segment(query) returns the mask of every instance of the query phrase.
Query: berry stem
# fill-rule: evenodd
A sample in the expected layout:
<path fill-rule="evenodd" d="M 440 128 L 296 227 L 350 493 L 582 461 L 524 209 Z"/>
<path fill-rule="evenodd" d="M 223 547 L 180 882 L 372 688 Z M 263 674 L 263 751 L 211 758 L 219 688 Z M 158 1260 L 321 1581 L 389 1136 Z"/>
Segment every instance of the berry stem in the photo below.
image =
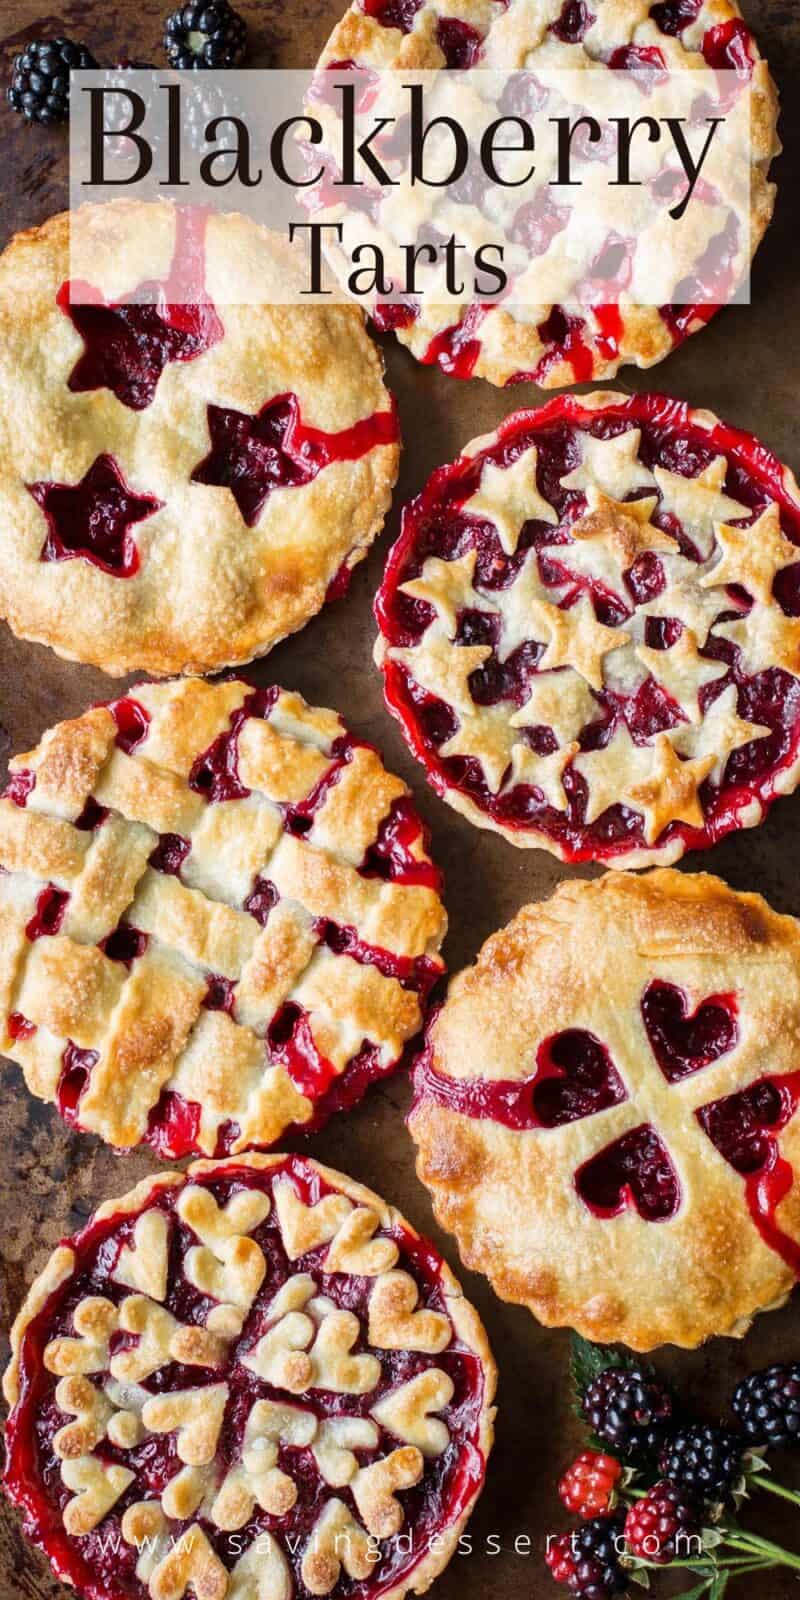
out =
<path fill-rule="evenodd" d="M 796 1505 L 800 1505 L 800 1493 L 791 1490 L 769 1477 L 755 1472 L 747 1480 L 748 1484 L 771 1493 Z"/>
<path fill-rule="evenodd" d="M 753 1554 L 760 1553 L 777 1565 L 786 1566 L 800 1573 L 800 1557 L 786 1550 L 782 1547 L 753 1533 L 738 1529 L 724 1531 L 724 1543 L 732 1548 Z"/>

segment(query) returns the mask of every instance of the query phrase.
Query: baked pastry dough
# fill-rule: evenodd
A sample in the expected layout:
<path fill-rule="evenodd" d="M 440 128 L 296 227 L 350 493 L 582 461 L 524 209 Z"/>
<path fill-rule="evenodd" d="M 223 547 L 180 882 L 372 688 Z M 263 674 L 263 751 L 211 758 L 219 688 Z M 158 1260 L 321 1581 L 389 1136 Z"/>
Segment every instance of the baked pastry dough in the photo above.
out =
<path fill-rule="evenodd" d="M 447 923 L 422 823 L 402 782 L 385 771 L 375 750 L 350 736 L 338 716 L 286 691 L 190 679 L 137 686 L 131 695 L 50 729 L 36 749 L 11 761 L 9 786 L 0 801 L 0 1001 L 4 1049 L 21 1065 L 30 1091 L 57 1104 L 66 1119 L 120 1147 L 149 1142 L 163 1155 L 218 1154 L 274 1144 L 288 1127 L 314 1128 L 397 1064 L 407 1041 L 420 1029 L 426 996 L 443 967 L 439 952 Z"/>
<path fill-rule="evenodd" d="M 22 1511 L 26 1534 L 47 1553 L 59 1577 L 96 1597 L 172 1600 L 190 1592 L 207 1600 L 288 1600 L 292 1594 L 389 1600 L 425 1590 L 450 1559 L 481 1488 L 493 1437 L 495 1367 L 481 1322 L 438 1253 L 373 1192 L 300 1156 L 256 1156 L 195 1164 L 185 1173 L 146 1179 L 124 1197 L 104 1203 L 79 1235 L 58 1248 L 28 1294 L 12 1331 L 12 1360 L 3 1384 L 8 1402 L 6 1489 Z"/>
<path fill-rule="evenodd" d="M 578 101 L 575 115 L 587 108 L 571 86 L 590 73 L 596 91 L 586 97 L 593 112 L 606 102 L 621 107 L 620 75 L 638 74 L 636 100 L 650 111 L 654 74 L 672 73 L 676 83 L 703 68 L 729 73 L 725 94 L 748 96 L 747 125 L 752 161 L 743 199 L 723 204 L 716 185 L 686 213 L 692 228 L 676 249 L 674 220 L 661 209 L 642 211 L 642 199 L 659 181 L 674 182 L 674 165 L 655 147 L 653 174 L 638 187 L 609 187 L 605 165 L 587 161 L 578 181 L 586 187 L 599 167 L 603 188 L 573 226 L 563 189 L 550 189 L 549 171 L 537 144 L 537 187 L 501 191 L 468 167 L 459 181 L 436 193 L 432 210 L 422 212 L 426 199 L 403 176 L 400 189 L 372 193 L 368 237 L 390 248 L 400 215 L 408 241 L 408 216 L 419 217 L 418 239 L 502 245 L 512 305 L 478 303 L 453 295 L 447 304 L 432 303 L 432 295 L 377 307 L 377 325 L 392 329 L 418 360 L 461 378 L 479 376 L 499 385 L 529 380 L 547 389 L 612 376 L 626 363 L 648 369 L 706 323 L 733 294 L 771 219 L 776 191 L 767 174 L 778 150 L 776 89 L 736 0 L 592 0 L 507 0 L 354 0 L 324 47 L 321 68 L 362 68 L 366 83 L 370 72 L 476 67 L 473 82 L 452 93 L 452 110 L 476 147 L 488 120 L 480 80 L 491 72 L 510 77 L 496 114 L 539 113 L 549 85 L 560 113 L 566 98 Z M 622 284 L 620 269 L 603 265 L 622 250 L 628 276 L 614 303 L 602 303 L 604 280 Z M 565 304 L 553 304 L 554 283 L 560 293 L 570 282 L 574 297 Z M 339 221 L 345 208 L 328 203 L 324 220 Z M 692 277 L 706 290 L 700 304 L 691 302 Z M 655 283 L 663 286 L 664 304 L 652 304 Z M 491 226 L 486 227 L 480 201 L 487 195 Z M 631 121 L 636 115 L 632 96 L 623 102 Z M 607 74 L 608 97 L 595 80 Z M 470 98 L 480 105 L 470 123 Z"/>
<path fill-rule="evenodd" d="M 784 1304 L 800 1271 L 800 1083 L 795 1044 L 800 1013 L 800 923 L 776 913 L 757 895 L 736 893 L 715 877 L 659 869 L 639 877 L 612 873 L 594 882 L 567 881 L 545 904 L 529 905 L 484 945 L 475 965 L 454 979 L 415 1072 L 415 1100 L 408 1124 L 418 1147 L 417 1173 L 430 1190 L 439 1222 L 455 1234 L 466 1266 L 485 1272 L 501 1298 L 526 1305 L 547 1326 L 570 1325 L 593 1341 L 622 1341 L 641 1351 L 667 1342 L 692 1348 L 713 1335 L 743 1335 L 757 1312 Z"/>
<path fill-rule="evenodd" d="M 296 269 L 286 242 L 245 218 L 122 200 L 57 216 L 13 239 L 0 260 L 0 610 L 16 633 L 118 676 L 136 668 L 155 674 L 213 670 L 260 656 L 318 612 L 329 592 L 339 595 L 382 524 L 398 469 L 399 436 L 395 409 L 383 381 L 381 361 L 356 308 L 259 303 Z M 150 304 L 125 303 L 146 282 L 153 298 Z M 170 304 L 170 294 L 196 302 Z"/>
<path fill-rule="evenodd" d="M 406 511 L 375 607 L 381 631 L 376 648 L 388 704 L 438 792 L 471 820 L 502 833 L 514 844 L 544 846 L 565 861 L 598 860 L 624 867 L 674 863 L 687 849 L 703 848 L 734 829 L 759 823 L 775 796 L 792 792 L 798 781 L 800 653 L 800 491 L 791 472 L 754 439 L 710 414 L 655 394 L 626 396 L 601 391 L 579 398 L 565 396 L 507 418 L 494 434 L 473 440 L 454 464 L 438 469 Z"/>

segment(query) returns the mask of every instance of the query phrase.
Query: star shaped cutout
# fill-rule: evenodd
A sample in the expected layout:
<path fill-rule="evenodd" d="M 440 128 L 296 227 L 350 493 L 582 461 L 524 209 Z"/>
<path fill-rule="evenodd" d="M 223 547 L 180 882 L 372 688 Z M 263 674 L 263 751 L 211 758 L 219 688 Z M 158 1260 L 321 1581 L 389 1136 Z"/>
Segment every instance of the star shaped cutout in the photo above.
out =
<path fill-rule="evenodd" d="M 130 531 L 134 525 L 152 516 L 163 504 L 153 496 L 137 494 L 128 487 L 114 458 L 107 454 L 100 454 L 77 485 L 69 485 L 45 481 L 28 484 L 27 488 L 46 518 L 48 532 L 39 560 L 50 562 L 82 557 L 113 576 L 130 578 L 139 568 L 139 553 Z"/>
<path fill-rule="evenodd" d="M 659 650 L 643 646 L 636 647 L 636 655 L 648 671 L 680 707 L 691 723 L 699 723 L 703 718 L 698 703 L 699 690 L 705 685 L 725 675 L 729 669 L 727 663 L 708 659 L 699 655 L 697 644 L 693 635 L 685 629 L 671 648 Z"/>
<path fill-rule="evenodd" d="M 618 586 L 639 555 L 647 551 L 679 553 L 677 541 L 654 525 L 650 520 L 658 504 L 657 496 L 648 496 L 629 502 L 621 502 L 611 498 L 595 487 L 587 489 L 587 511 L 569 528 L 573 540 L 587 548 L 594 575 L 609 577 Z M 568 546 L 564 553 L 565 565 L 570 562 L 572 552 Z"/>
<path fill-rule="evenodd" d="M 631 636 L 617 628 L 610 628 L 598 622 L 591 600 L 585 593 L 570 608 L 564 609 L 546 603 L 537 608 L 539 615 L 534 617 L 534 632 L 540 627 L 545 627 L 549 635 L 546 649 L 538 664 L 541 670 L 571 665 L 595 689 L 603 689 L 603 661 L 606 655 L 629 643 Z"/>
<path fill-rule="evenodd" d="M 738 687 L 731 682 L 708 708 L 699 727 L 684 725 L 669 731 L 669 737 L 680 754 L 693 757 L 715 754 L 715 764 L 708 774 L 714 782 L 721 782 L 728 758 L 732 752 L 755 740 L 768 736 L 772 731 L 771 727 L 751 723 L 738 715 Z"/>
<path fill-rule="evenodd" d="M 704 560 L 710 556 L 715 523 L 735 518 L 743 518 L 749 514 L 749 509 L 723 493 L 728 464 L 724 455 L 718 455 L 697 476 L 689 477 L 658 467 L 654 468 L 654 475 L 661 494 L 661 509 L 670 513 L 676 517 Z"/>
<path fill-rule="evenodd" d="M 481 708 L 480 715 L 462 715 L 460 726 L 452 738 L 440 747 L 439 754 L 445 758 L 464 757 L 478 760 L 482 766 L 488 788 L 495 794 L 499 791 L 511 759 L 514 736 L 509 727 L 507 712 L 504 708 Z"/>
<path fill-rule="evenodd" d="M 654 758 L 650 776 L 628 787 L 622 797 L 625 803 L 642 812 L 645 823 L 644 833 L 647 844 L 653 844 L 671 821 L 681 821 L 692 827 L 703 827 L 705 819 L 697 790 L 714 766 L 717 759 L 713 753 L 693 760 L 681 760 L 674 748 L 668 735 L 662 732 L 656 735 L 652 748 Z"/>
<path fill-rule="evenodd" d="M 653 485 L 653 475 L 638 459 L 641 436 L 640 429 L 634 428 L 608 439 L 596 438 L 589 433 L 581 435 L 582 458 L 580 465 L 560 480 L 561 486 L 568 489 L 587 490 L 596 485 L 605 494 L 617 500 L 622 500 L 637 489 Z"/>
<path fill-rule="evenodd" d="M 513 745 L 511 769 L 504 789 L 509 790 L 521 784 L 540 790 L 546 804 L 558 811 L 566 811 L 569 801 L 563 787 L 564 770 L 579 750 L 577 742 L 544 756 L 538 754 L 525 743 L 520 742 Z"/>
<path fill-rule="evenodd" d="M 547 727 L 553 732 L 560 745 L 571 743 L 588 723 L 593 720 L 598 708 L 598 704 L 584 678 L 571 668 L 567 667 L 553 672 L 537 671 L 529 680 L 526 703 L 510 718 L 511 727 Z"/>
<path fill-rule="evenodd" d="M 302 486 L 312 480 L 326 463 L 324 453 L 307 450 L 296 437 L 300 423 L 299 407 L 295 395 L 282 395 L 269 401 L 254 415 L 209 404 L 207 410 L 211 451 L 191 472 L 191 482 L 227 488 L 231 491 L 247 526 L 254 526 L 269 494 L 277 488 Z"/>
<path fill-rule="evenodd" d="M 796 677 L 800 677 L 800 619 L 787 617 L 777 605 L 755 601 L 751 611 L 742 619 L 718 624 L 715 629 L 715 635 L 729 639 L 739 647 L 747 673 L 754 674 L 775 667 L 782 668 Z"/>
<path fill-rule="evenodd" d="M 434 556 L 426 559 L 420 576 L 400 585 L 401 592 L 426 603 L 434 608 L 449 638 L 454 638 L 457 631 L 459 613 L 472 608 L 495 614 L 497 608 L 490 600 L 474 591 L 473 582 L 478 553 L 474 548 L 457 560 L 446 561 Z"/>
<path fill-rule="evenodd" d="M 124 406 L 138 411 L 152 404 L 162 372 L 169 363 L 194 361 L 225 336 L 223 326 L 211 302 L 172 306 L 165 303 L 159 284 L 140 286 L 135 293 L 140 301 L 144 287 L 152 293 L 150 303 L 107 302 L 89 285 L 64 283 L 56 300 L 84 341 L 84 348 L 69 376 L 68 387 L 73 393 L 108 388 Z"/>
<path fill-rule="evenodd" d="M 536 446 L 530 446 L 509 465 L 503 466 L 491 461 L 484 462 L 478 490 L 462 504 L 461 510 L 473 517 L 492 522 L 496 527 L 501 546 L 507 555 L 515 554 L 522 527 L 529 521 L 539 521 L 556 526 L 559 521 L 558 513 L 539 493 L 536 478 L 538 452 Z"/>
<path fill-rule="evenodd" d="M 491 646 L 456 646 L 432 627 L 426 633 L 420 645 L 408 648 L 396 648 L 389 651 L 389 658 L 405 667 L 420 686 L 454 708 L 460 715 L 468 717 L 475 712 L 475 704 L 469 689 L 469 678 L 492 655 Z"/>
<path fill-rule="evenodd" d="M 699 580 L 702 588 L 733 584 L 742 585 L 753 598 L 767 604 L 771 601 L 773 584 L 776 573 L 786 567 L 800 561 L 800 550 L 782 531 L 778 505 L 772 501 L 750 527 L 738 527 L 723 523 L 716 528 L 716 535 L 722 556 L 715 567 Z"/>

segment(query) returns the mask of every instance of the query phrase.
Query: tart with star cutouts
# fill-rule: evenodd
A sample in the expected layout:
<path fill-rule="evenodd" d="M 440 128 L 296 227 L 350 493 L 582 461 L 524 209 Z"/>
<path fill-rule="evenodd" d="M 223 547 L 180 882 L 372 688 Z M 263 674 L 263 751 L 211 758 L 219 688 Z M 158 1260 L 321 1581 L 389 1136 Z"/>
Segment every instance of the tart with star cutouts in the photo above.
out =
<path fill-rule="evenodd" d="M 568 188 L 552 189 L 547 163 L 539 155 L 535 193 L 530 182 L 503 190 L 491 185 L 476 159 L 435 200 L 417 237 L 441 246 L 454 229 L 459 240 L 489 240 L 502 248 L 509 279 L 508 306 L 453 295 L 448 303 L 432 304 L 433 294 L 377 306 L 376 324 L 393 330 L 418 360 L 459 378 L 482 377 L 497 385 L 529 380 L 547 389 L 612 376 L 626 363 L 649 368 L 704 325 L 736 292 L 771 219 L 776 192 L 767 175 L 777 153 L 777 92 L 736 0 L 536 0 L 354 0 L 324 47 L 319 67 L 338 72 L 359 67 L 365 84 L 375 72 L 478 68 L 451 106 L 462 129 L 470 128 L 470 98 L 489 97 L 488 73 L 507 79 L 502 91 L 493 87 L 499 117 L 546 118 L 548 86 L 563 113 L 564 96 L 578 100 L 574 113 L 587 110 L 574 86 L 586 78 L 589 110 L 623 101 L 629 120 L 652 109 L 654 87 L 707 76 L 702 90 L 723 120 L 740 106 L 747 120 L 729 175 L 745 184 L 730 204 L 718 188 L 729 176 L 723 165 L 694 195 L 689 232 L 675 245 L 675 221 L 665 213 L 680 178 L 673 157 L 651 152 L 647 174 L 637 189 L 605 181 L 593 215 L 570 212 Z M 370 235 L 391 245 L 398 228 L 393 191 L 365 188 L 353 205 L 369 214 Z M 607 123 L 597 146 L 589 145 L 577 182 L 588 188 L 614 150 L 605 148 L 613 131 Z M 319 196 L 333 221 L 342 218 L 341 189 Z M 404 199 L 406 219 L 427 202 L 415 187 Z M 553 288 L 571 287 L 572 300 L 553 304 Z M 476 116 L 476 146 L 486 122 L 485 106 Z"/>
<path fill-rule="evenodd" d="M 465 1265 L 485 1273 L 502 1299 L 526 1305 L 546 1326 L 570 1325 L 591 1340 L 621 1341 L 640 1351 L 665 1343 L 692 1348 L 713 1335 L 744 1335 L 755 1313 L 784 1304 L 800 1272 L 800 1085 L 796 1045 L 800 1016 L 800 922 L 775 913 L 760 896 L 736 893 L 715 877 L 658 869 L 640 876 L 611 873 L 594 882 L 566 881 L 546 903 L 529 905 L 485 944 L 474 966 L 454 978 L 415 1071 L 415 1098 L 408 1125 L 418 1147 L 417 1173 L 431 1191 L 437 1218 L 456 1236 Z"/>
<path fill-rule="evenodd" d="M 381 361 L 356 308 L 281 304 L 293 264 L 288 245 L 244 217 L 123 200 L 58 216 L 14 238 L 0 259 L 0 395 L 0 611 L 18 635 L 50 644 L 61 655 L 95 664 L 115 676 L 140 668 L 155 675 L 212 670 L 259 656 L 318 612 L 328 595 L 340 595 L 382 524 L 397 472 L 400 440 L 395 408 L 383 382 Z"/>
<path fill-rule="evenodd" d="M 186 1173 L 148 1178 L 121 1199 L 105 1202 L 76 1237 L 59 1245 L 30 1291 L 12 1331 L 13 1358 L 3 1384 L 9 1404 L 5 1490 L 21 1510 L 26 1533 L 47 1555 L 56 1574 L 91 1600 L 176 1600 L 189 1593 L 203 1600 L 305 1600 L 395 1600 L 426 1589 L 450 1559 L 482 1485 L 493 1434 L 495 1367 L 481 1322 L 438 1253 L 377 1195 L 333 1171 L 295 1156 L 254 1157 L 195 1163 Z"/>
<path fill-rule="evenodd" d="M 598 392 L 580 398 L 565 396 L 507 418 L 494 434 L 475 439 L 455 463 L 438 469 L 406 511 L 376 602 L 380 633 L 376 649 L 388 704 L 434 787 L 458 811 L 519 845 L 544 846 L 565 861 L 597 860 L 626 868 L 675 862 L 687 849 L 705 848 L 732 830 L 759 823 L 775 796 L 793 791 L 800 775 L 800 491 L 792 473 L 751 436 L 681 402 L 653 394 L 626 396 Z"/>
<path fill-rule="evenodd" d="M 439 874 L 429 858 L 425 831 L 404 784 L 385 770 L 375 750 L 349 734 L 338 716 L 277 688 L 188 680 L 138 685 L 132 694 L 53 728 L 33 751 L 14 757 L 0 807 L 0 906 L 2 1048 L 21 1067 L 30 1091 L 55 1105 L 70 1123 L 122 1148 L 146 1142 L 164 1156 L 219 1155 L 273 1145 L 289 1127 L 314 1130 L 335 1110 L 353 1105 L 373 1080 L 392 1070 L 421 1025 L 427 993 L 443 969 L 439 951 L 446 927 Z"/>

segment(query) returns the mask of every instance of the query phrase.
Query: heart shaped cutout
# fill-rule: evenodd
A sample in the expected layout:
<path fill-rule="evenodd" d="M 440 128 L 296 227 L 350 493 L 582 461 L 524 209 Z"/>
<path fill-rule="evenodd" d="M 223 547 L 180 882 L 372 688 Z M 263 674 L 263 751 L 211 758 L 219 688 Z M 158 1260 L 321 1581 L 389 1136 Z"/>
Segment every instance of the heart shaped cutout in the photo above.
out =
<path fill-rule="evenodd" d="M 641 1011 L 644 1024 L 653 1053 L 666 1080 L 672 1084 L 708 1066 L 732 1050 L 738 1042 L 737 999 L 733 993 L 715 993 L 703 1001 L 690 1014 L 688 997 L 682 989 L 667 982 L 657 980 L 650 983 L 642 996 Z"/>
<path fill-rule="evenodd" d="M 666 1221 L 676 1213 L 680 1200 L 680 1188 L 677 1175 L 665 1146 L 650 1124 L 642 1124 L 611 1143 L 579 1168 L 574 1178 L 579 1196 L 593 1214 L 603 1220 L 618 1215 L 633 1205 L 643 1220 L 651 1222 Z"/>

